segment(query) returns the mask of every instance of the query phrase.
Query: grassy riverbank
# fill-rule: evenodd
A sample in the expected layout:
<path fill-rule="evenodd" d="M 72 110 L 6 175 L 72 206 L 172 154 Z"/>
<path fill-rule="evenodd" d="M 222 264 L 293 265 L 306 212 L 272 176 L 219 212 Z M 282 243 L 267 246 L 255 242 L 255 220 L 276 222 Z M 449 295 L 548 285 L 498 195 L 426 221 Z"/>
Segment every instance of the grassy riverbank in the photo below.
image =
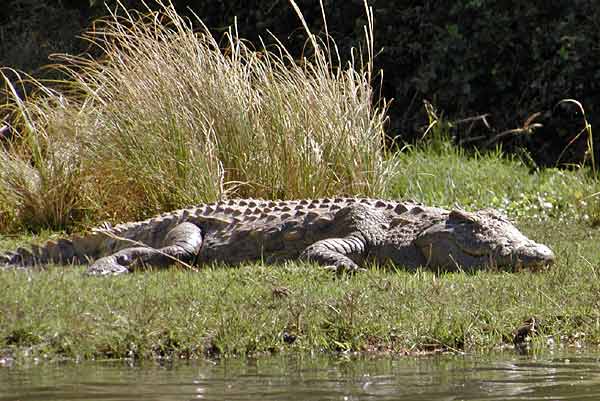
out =
<path fill-rule="evenodd" d="M 248 265 L 238 269 L 214 267 L 197 272 L 181 271 L 148 272 L 110 279 L 84 278 L 81 267 L 53 268 L 41 273 L 1 272 L 0 276 L 4 289 L 0 295 L 0 350 L 5 355 L 55 358 L 196 357 L 286 351 L 375 351 L 414 352 L 438 350 L 485 352 L 503 345 L 511 346 L 515 332 L 527 319 L 536 319 L 538 335 L 533 337 L 534 346 L 544 350 L 549 347 L 594 344 L 600 343 L 598 257 L 594 244 L 600 239 L 598 232 L 584 233 L 577 225 L 553 222 L 542 229 L 549 234 L 536 236 L 557 250 L 560 262 L 550 270 L 539 273 L 517 273 L 487 272 L 471 275 L 456 273 L 438 275 L 428 272 L 374 269 L 354 277 L 336 279 L 317 267 L 299 264 L 279 266 Z"/>
<path fill-rule="evenodd" d="M 370 35 L 365 60 L 345 69 L 333 66 L 331 48 L 311 37 L 314 55 L 297 63 L 280 47 L 271 52 L 256 52 L 234 35 L 226 36 L 224 51 L 208 33 L 195 32 L 168 7 L 165 19 L 111 19 L 92 39 L 108 53 L 101 61 L 64 58 L 74 80 L 62 83 L 62 91 L 38 84 L 39 94 L 22 99 L 7 79 L 7 88 L 16 98 L 10 110 L 18 136 L 0 146 L 0 249 L 8 249 L 34 239 L 25 230 L 35 231 L 37 240 L 59 235 L 57 229 L 78 230 L 105 220 L 118 222 L 225 196 L 279 198 L 317 197 L 338 194 L 411 199 L 442 207 L 500 208 L 518 222 L 528 236 L 553 248 L 559 260 L 546 272 L 438 274 L 379 268 L 353 277 L 336 278 L 314 266 L 296 263 L 282 266 L 248 265 L 238 269 L 203 267 L 198 272 L 170 270 L 103 279 L 82 276 L 83 267 L 51 267 L 46 271 L 0 271 L 0 355 L 59 358 L 192 357 L 286 351 L 371 351 L 418 352 L 436 350 L 486 351 L 512 342 L 516 331 L 526 321 L 535 322 L 534 347 L 600 343 L 598 223 L 600 219 L 599 181 L 588 168 L 537 170 L 516 158 L 505 157 L 500 151 L 468 155 L 449 144 L 443 122 L 433 119 L 426 144 L 391 155 L 384 148 L 385 103 L 373 106 Z"/>
<path fill-rule="evenodd" d="M 477 274 L 410 272 L 399 269 L 373 269 L 363 274 L 337 279 L 317 267 L 298 263 L 281 266 L 248 265 L 238 269 L 219 267 L 203 268 L 198 272 L 172 270 L 142 273 L 108 279 L 83 277 L 83 267 L 54 267 L 44 272 L 0 272 L 0 280 L 5 288 L 0 294 L 0 344 L 3 354 L 77 358 L 168 357 L 194 357 L 287 351 L 371 351 L 418 352 L 436 350 L 484 352 L 511 344 L 516 330 L 528 319 L 535 319 L 537 335 L 532 335 L 533 348 L 600 344 L 600 280 L 599 229 L 593 228 L 585 204 L 576 204 L 578 192 L 595 189 L 585 172 L 547 171 L 531 175 L 522 164 L 493 155 L 478 159 L 468 157 L 449 147 L 443 152 L 420 150 L 400 154 L 405 175 L 397 179 L 396 190 L 404 189 L 403 196 L 450 205 L 457 202 L 474 206 L 494 202 L 519 218 L 521 228 L 529 236 L 552 247 L 559 257 L 556 266 L 539 273 L 482 272 Z M 0 244 L 5 248 L 28 238 L 24 236 L 18 240 L 5 238 Z M 436 180 L 452 182 L 454 190 L 442 189 Z M 416 177 L 429 177 L 416 186 Z"/>

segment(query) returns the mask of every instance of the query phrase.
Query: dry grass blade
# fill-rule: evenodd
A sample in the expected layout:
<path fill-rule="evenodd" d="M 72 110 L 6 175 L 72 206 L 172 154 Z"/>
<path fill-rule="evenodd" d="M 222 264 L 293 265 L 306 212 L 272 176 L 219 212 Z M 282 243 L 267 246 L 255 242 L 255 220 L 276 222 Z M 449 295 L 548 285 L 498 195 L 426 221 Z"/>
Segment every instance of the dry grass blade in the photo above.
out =
<path fill-rule="evenodd" d="M 586 117 L 585 110 L 581 102 L 574 99 L 564 99 L 558 102 L 556 106 L 567 103 L 568 104 L 574 104 L 578 108 L 581 113 L 584 122 L 584 126 L 580 132 L 576 135 L 573 138 L 565 147 L 557 159 L 557 164 L 562 158 L 567 149 L 580 138 L 582 134 L 587 134 L 587 145 L 586 156 L 590 157 L 592 171 L 595 177 L 597 175 L 597 171 L 595 162 L 594 145 L 592 129 L 591 125 L 588 121 Z"/>
<path fill-rule="evenodd" d="M 29 76 L 22 77 L 18 72 L 4 68 L 0 73 L 5 85 L 5 92 L 12 97 L 14 103 L 2 106 L 2 111 L 12 116 L 11 126 L 18 127 L 16 138 L 8 138 L 5 147 L 0 148 L 0 213 L 11 217 L 3 219 L 3 224 L 14 224 L 19 227 L 36 231 L 44 227 L 59 229 L 66 228 L 77 213 L 81 219 L 86 202 L 80 188 L 84 186 L 84 178 L 79 171 L 80 163 L 73 139 L 73 132 L 61 125 L 68 102 L 54 91 Z M 27 82 L 32 85 L 45 97 L 36 103 L 28 98 L 21 98 L 18 91 L 8 78 L 6 71 L 11 71 L 17 78 L 19 82 Z"/>

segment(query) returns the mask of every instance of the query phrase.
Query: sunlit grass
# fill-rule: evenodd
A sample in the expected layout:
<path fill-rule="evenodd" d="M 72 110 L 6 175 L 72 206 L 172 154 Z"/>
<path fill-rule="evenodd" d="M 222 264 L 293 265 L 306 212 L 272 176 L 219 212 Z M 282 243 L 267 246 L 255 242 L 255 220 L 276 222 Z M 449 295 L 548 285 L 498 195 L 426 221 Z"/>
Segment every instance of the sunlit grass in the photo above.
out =
<path fill-rule="evenodd" d="M 397 198 L 414 199 L 430 205 L 449 207 L 456 205 L 471 209 L 479 209 L 489 207 L 501 209 L 514 218 L 565 218 L 591 221 L 594 202 L 592 195 L 600 190 L 600 184 L 587 169 L 579 168 L 571 170 L 549 169 L 533 171 L 516 158 L 505 155 L 498 151 L 468 156 L 464 151 L 450 145 L 443 152 L 434 152 L 426 145 L 412 148 L 396 156 L 396 161 L 399 174 L 390 186 L 389 196 Z"/>
<path fill-rule="evenodd" d="M 540 273 L 439 273 L 376 269 L 350 277 L 333 278 L 330 273 L 318 267 L 300 263 L 271 266 L 252 264 L 240 268 L 206 267 L 199 272 L 177 270 L 146 272 L 107 279 L 85 277 L 81 267 L 54 267 L 42 273 L 9 271 L 0 272 L 5 291 L 0 294 L 0 348 L 4 354 L 19 355 L 24 353 L 74 358 L 134 358 L 230 356 L 250 354 L 259 352 L 373 350 L 414 353 L 436 349 L 450 351 L 485 352 L 503 346 L 512 346 L 513 335 L 526 319 L 535 318 L 539 324 L 532 343 L 541 349 L 559 346 L 597 344 L 600 340 L 598 306 L 598 255 L 592 244 L 600 238 L 597 232 L 584 234 L 588 241 L 581 243 L 577 240 L 583 234 L 576 224 L 560 224 L 561 231 L 574 240 L 566 243 L 554 224 L 546 230 L 538 229 L 531 232 L 555 248 L 559 259 L 555 267 Z"/>

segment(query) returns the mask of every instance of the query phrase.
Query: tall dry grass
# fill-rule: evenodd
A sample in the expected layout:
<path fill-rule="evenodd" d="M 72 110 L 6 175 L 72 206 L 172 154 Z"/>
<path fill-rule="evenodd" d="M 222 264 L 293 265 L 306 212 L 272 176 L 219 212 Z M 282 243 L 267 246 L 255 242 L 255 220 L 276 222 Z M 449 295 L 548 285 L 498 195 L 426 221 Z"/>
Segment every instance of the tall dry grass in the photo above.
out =
<path fill-rule="evenodd" d="M 34 230 L 46 227 L 59 228 L 67 227 L 75 221 L 82 221 L 93 202 L 87 196 L 87 176 L 82 174 L 80 157 L 77 144 L 77 127 L 71 124 L 77 117 L 69 114 L 78 111 L 64 96 L 30 77 L 8 68 L 0 69 L 0 78 L 4 81 L 7 92 L 14 99 L 13 103 L 0 106 L 0 115 L 4 113 L 8 115 L 13 127 L 18 131 L 17 137 L 0 143 L 0 175 L 0 229 L 3 231 L 9 228 L 26 228 Z M 11 82 L 11 78 L 15 78 L 19 83 L 32 85 L 37 88 L 36 92 L 30 97 L 21 95 L 22 88 L 17 89 Z"/>
<path fill-rule="evenodd" d="M 372 16 L 366 7 L 369 23 L 365 30 L 365 51 L 353 53 L 350 64 L 342 65 L 334 43 L 316 38 L 308 29 L 296 4 L 290 0 L 305 26 L 312 57 L 296 60 L 282 44 L 257 51 L 236 34 L 235 26 L 218 42 L 205 27 L 198 32 L 169 5 L 144 15 L 119 9 L 86 36 L 92 44 L 101 49 L 104 57 L 94 59 L 64 55 L 60 57 L 60 66 L 70 77 L 58 92 L 37 83 L 39 95 L 22 100 L 7 77 L 4 82 L 16 100 L 10 112 L 22 122 L 18 143 L 1 152 L 0 161 L 8 173 L 0 174 L 0 197 L 5 215 L 12 213 L 13 221 L 31 228 L 69 226 L 79 214 L 106 219 L 128 219 L 192 203 L 233 196 L 275 198 L 319 197 L 337 194 L 374 195 L 383 193 L 393 168 L 385 162 L 383 153 L 385 104 L 373 102 L 372 77 L 373 39 Z M 39 216 L 34 219 L 25 217 L 33 208 Z M 58 209 L 60 218 L 44 219 Z"/>

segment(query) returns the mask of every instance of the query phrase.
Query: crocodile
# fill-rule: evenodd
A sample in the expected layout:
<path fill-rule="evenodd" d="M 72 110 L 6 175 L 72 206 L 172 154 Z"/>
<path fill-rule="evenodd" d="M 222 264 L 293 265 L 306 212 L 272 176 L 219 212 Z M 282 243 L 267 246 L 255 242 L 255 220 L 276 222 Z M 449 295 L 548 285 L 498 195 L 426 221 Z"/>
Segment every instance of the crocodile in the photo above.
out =
<path fill-rule="evenodd" d="M 313 262 L 339 272 L 355 272 L 371 265 L 393 265 L 407 269 L 421 268 L 470 271 L 501 268 L 512 271 L 524 268 L 535 270 L 553 263 L 555 256 L 549 248 L 526 237 L 499 210 L 487 209 L 471 212 L 459 209 L 450 210 L 422 205 L 418 202 L 348 197 L 278 201 L 239 199 L 199 205 L 169 212 L 150 219 L 111 226 L 107 224 L 85 234 L 48 242 L 42 246 L 34 246 L 0 254 L 0 267 L 23 267 L 50 264 L 88 264 L 87 273 L 91 275 L 116 275 L 147 267 L 161 268 L 179 264 L 187 266 L 215 263 L 233 265 L 254 261 L 274 263 L 297 259 Z"/>

